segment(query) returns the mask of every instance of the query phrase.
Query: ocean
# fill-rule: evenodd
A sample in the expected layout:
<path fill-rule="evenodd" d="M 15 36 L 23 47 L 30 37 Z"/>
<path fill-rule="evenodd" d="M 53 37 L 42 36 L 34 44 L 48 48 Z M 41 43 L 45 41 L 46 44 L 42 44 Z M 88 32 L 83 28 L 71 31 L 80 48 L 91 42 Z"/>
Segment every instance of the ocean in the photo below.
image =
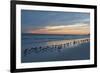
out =
<path fill-rule="evenodd" d="M 90 35 L 56 35 L 40 34 L 28 34 L 22 33 L 21 36 L 21 62 L 24 63 L 39 62 L 55 61 L 64 61 L 79 60 L 85 60 L 90 59 Z"/>

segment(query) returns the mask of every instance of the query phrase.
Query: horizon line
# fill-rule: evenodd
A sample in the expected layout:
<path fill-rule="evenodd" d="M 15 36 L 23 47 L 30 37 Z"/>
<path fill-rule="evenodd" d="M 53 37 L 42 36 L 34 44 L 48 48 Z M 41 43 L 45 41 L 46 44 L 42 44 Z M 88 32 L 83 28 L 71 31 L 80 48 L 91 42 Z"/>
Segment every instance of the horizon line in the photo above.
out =
<path fill-rule="evenodd" d="M 42 34 L 38 33 L 21 33 L 24 34 L 31 34 L 42 35 L 90 35 L 90 33 L 88 34 L 44 34 L 40 33 Z"/>

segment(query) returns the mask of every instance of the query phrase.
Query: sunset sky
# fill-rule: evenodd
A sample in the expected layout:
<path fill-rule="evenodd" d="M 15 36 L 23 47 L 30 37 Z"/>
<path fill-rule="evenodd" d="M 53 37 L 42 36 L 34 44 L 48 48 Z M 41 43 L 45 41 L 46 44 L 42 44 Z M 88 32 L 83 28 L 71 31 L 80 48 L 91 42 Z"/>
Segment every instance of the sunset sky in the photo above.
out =
<path fill-rule="evenodd" d="M 22 33 L 26 33 L 41 34 L 89 34 L 90 32 L 90 14 L 88 13 L 70 12 L 64 12 L 48 11 L 42 11 L 26 10 L 21 10 L 21 23 Z"/>

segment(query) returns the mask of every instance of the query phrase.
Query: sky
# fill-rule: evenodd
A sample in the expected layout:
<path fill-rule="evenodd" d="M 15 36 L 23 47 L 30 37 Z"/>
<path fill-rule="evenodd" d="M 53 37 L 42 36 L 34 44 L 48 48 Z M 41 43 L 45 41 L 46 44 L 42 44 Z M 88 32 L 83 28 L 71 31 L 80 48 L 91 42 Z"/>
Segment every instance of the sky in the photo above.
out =
<path fill-rule="evenodd" d="M 90 32 L 90 13 L 74 12 L 62 12 L 58 11 L 60 12 L 56 11 L 58 12 L 54 11 L 45 11 L 29 10 L 21 10 L 21 25 L 22 33 L 26 33 L 39 34 L 89 34 Z"/>

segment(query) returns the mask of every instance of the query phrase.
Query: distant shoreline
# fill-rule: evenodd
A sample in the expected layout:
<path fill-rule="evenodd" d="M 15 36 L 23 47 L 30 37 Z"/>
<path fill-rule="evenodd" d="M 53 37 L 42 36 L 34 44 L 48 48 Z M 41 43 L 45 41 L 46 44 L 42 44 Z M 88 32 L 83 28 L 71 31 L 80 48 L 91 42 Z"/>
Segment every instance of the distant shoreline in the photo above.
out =
<path fill-rule="evenodd" d="M 67 35 L 78 36 L 76 35 L 85 36 L 87 35 L 87 36 L 91 34 L 39 34 L 27 33 L 22 33 L 20 34 L 29 35 L 57 35 L 62 36 L 66 35 L 65 36 Z"/>

